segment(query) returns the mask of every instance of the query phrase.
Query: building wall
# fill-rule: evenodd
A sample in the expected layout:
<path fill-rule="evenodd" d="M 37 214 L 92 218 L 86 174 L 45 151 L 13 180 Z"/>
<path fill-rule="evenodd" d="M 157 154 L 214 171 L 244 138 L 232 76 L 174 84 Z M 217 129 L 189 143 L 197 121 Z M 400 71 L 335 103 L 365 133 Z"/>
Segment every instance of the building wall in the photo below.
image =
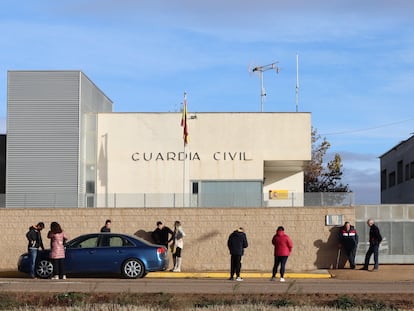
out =
<path fill-rule="evenodd" d="M 110 101 L 90 81 L 81 71 L 8 71 L 8 96 L 7 103 L 8 107 L 7 124 L 7 164 L 6 193 L 7 207 L 19 207 L 23 206 L 38 207 L 69 207 L 78 206 L 79 194 L 84 194 L 84 177 L 85 173 L 84 160 L 86 154 L 84 140 L 84 115 L 89 112 L 97 112 L 99 108 L 106 107 L 101 111 L 111 111 L 112 107 Z"/>
<path fill-rule="evenodd" d="M 274 187 L 295 192 L 303 192 L 303 167 L 311 158 L 311 122 L 310 113 L 189 113 L 189 143 L 184 149 L 183 142 L 183 130 L 180 126 L 181 113 L 100 113 L 98 117 L 98 140 L 97 193 L 121 194 L 160 193 L 190 193 L 190 181 L 207 180 L 254 180 L 264 182 L 265 192 Z"/>
<path fill-rule="evenodd" d="M 414 135 L 408 139 L 395 146 L 386 153 L 380 157 L 381 177 L 381 204 L 387 204 L 393 203 L 396 204 L 403 204 L 414 203 Z"/>
<path fill-rule="evenodd" d="M 325 215 L 343 215 L 343 219 L 354 223 L 355 207 L 335 208 L 302 208 L 167 208 L 87 209 L 0 209 L 1 224 L 0 229 L 1 240 L 0 246 L 4 251 L 0 265 L 0 270 L 15 270 L 18 256 L 26 251 L 27 245 L 25 234 L 30 226 L 40 221 L 45 222 L 46 228 L 42 233 L 45 246 L 50 242 L 46 237 L 50 222 L 58 221 L 69 236 L 73 238 L 80 234 L 98 231 L 108 217 L 112 222 L 112 231 L 138 235 L 149 238 L 150 233 L 155 227 L 156 221 L 161 220 L 168 226 L 172 227 L 175 220 L 181 220 L 185 232 L 182 271 L 216 271 L 229 269 L 229 256 L 226 243 L 230 233 L 241 226 L 245 229 L 249 244 L 243 259 L 243 269 L 270 272 L 273 265 L 273 248 L 271 240 L 277 226 L 284 225 L 286 233 L 293 239 L 294 248 L 287 265 L 288 271 L 304 271 L 319 268 L 329 268 L 335 264 L 337 253 L 337 228 L 325 225 Z"/>

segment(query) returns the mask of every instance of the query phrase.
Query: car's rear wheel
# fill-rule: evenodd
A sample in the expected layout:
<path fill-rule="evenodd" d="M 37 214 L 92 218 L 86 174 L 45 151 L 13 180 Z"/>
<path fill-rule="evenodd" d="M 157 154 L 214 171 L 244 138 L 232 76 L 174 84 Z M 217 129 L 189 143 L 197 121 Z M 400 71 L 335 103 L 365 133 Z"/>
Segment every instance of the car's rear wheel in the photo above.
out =
<path fill-rule="evenodd" d="M 124 262 L 124 263 L 122 267 L 122 275 L 126 278 L 141 278 L 145 276 L 145 267 L 143 263 L 139 260 L 135 259 L 129 259 Z"/>
<path fill-rule="evenodd" d="M 52 276 L 53 272 L 53 267 L 52 263 L 48 260 L 43 259 L 38 262 L 36 270 L 36 274 L 41 278 L 48 278 Z"/>

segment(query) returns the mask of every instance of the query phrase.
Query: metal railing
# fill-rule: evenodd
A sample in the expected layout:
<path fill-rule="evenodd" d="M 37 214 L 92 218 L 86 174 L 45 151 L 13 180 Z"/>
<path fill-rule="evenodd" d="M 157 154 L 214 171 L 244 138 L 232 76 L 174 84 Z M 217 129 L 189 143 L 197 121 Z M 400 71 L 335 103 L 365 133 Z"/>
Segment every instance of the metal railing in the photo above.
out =
<path fill-rule="evenodd" d="M 354 193 L 300 193 L 290 192 L 286 196 L 279 198 L 269 198 L 269 194 L 245 193 L 206 194 L 160 193 L 135 193 L 131 194 L 123 193 L 91 194 L 49 193 L 0 194 L 0 207 L 5 208 L 72 208 L 76 207 L 89 208 L 168 208 L 187 207 L 192 208 L 215 207 L 280 207 L 341 206 L 345 207 L 354 205 Z"/>

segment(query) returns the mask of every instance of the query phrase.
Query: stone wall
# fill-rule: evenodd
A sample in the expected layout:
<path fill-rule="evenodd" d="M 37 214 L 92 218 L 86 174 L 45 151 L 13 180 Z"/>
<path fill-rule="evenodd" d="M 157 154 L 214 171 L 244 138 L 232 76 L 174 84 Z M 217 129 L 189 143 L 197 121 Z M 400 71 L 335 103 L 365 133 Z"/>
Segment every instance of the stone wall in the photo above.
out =
<path fill-rule="evenodd" d="M 58 221 L 71 239 L 83 233 L 97 232 L 103 226 L 106 219 L 112 219 L 112 231 L 147 237 L 156 226 L 156 221 L 160 220 L 173 229 L 174 220 L 181 220 L 186 235 L 184 242 L 182 271 L 220 271 L 229 269 L 229 255 L 227 247 L 227 239 L 230 233 L 241 226 L 245 229 L 249 244 L 244 256 L 242 270 L 271 271 L 273 264 L 273 248 L 271 240 L 277 226 L 283 225 L 286 232 L 291 238 L 295 246 L 287 264 L 288 271 L 303 271 L 330 267 L 335 264 L 337 252 L 337 228 L 325 225 L 325 215 L 343 215 L 343 220 L 355 221 L 355 207 L 326 208 L 316 207 L 308 208 L 304 207 L 296 208 L 285 208 L 151 208 L 141 209 L 133 208 L 119 209 L 115 208 L 95 209 L 0 209 L 2 223 L 0 230 L 2 254 L 0 264 L 0 270 L 17 270 L 17 259 L 27 248 L 27 241 L 25 235 L 30 225 L 43 221 L 46 226 L 42 233 L 45 246 L 50 243 L 46 237 L 50 222 Z"/>

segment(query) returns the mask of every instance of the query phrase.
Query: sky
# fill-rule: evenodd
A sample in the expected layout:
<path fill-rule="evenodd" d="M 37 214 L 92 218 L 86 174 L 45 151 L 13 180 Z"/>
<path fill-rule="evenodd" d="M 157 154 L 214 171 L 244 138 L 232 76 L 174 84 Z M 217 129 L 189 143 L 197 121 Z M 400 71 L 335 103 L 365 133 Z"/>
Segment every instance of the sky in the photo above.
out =
<path fill-rule="evenodd" d="M 263 83 L 266 93 L 262 110 L 267 112 L 311 112 L 312 126 L 331 143 L 326 162 L 336 153 L 341 154 L 343 166 L 342 182 L 348 185 L 355 195 L 355 204 L 376 204 L 380 202 L 380 156 L 414 133 L 414 20 L 412 16 L 414 1 L 410 0 L 343 0 L 257 0 L 253 1 L 223 0 L 196 1 L 192 0 L 154 0 L 148 1 L 126 0 L 45 0 L 39 1 L 5 0 L 0 5 L 0 133 L 6 133 L 7 103 L 7 70 L 82 70 L 114 103 L 113 112 L 159 112 L 180 111 L 183 93 L 187 92 L 188 112 L 261 112 L 260 77 L 252 68 L 275 63 L 280 70 L 267 70 L 263 72 Z M 297 67 L 299 79 L 298 103 L 296 101 Z"/>

